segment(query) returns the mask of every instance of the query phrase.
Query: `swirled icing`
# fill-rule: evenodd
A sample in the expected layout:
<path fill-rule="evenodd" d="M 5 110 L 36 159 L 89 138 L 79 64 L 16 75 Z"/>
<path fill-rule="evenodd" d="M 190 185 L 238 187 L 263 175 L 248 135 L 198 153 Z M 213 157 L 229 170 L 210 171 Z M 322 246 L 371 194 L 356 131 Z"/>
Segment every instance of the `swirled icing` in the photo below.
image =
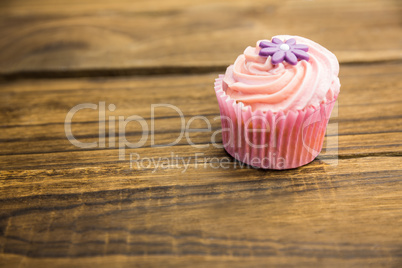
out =
<path fill-rule="evenodd" d="M 259 55 L 260 48 L 259 44 L 262 40 L 258 41 L 256 47 L 247 47 L 244 52 L 236 59 L 235 63 L 227 68 L 223 81 L 223 88 L 227 95 L 239 102 L 251 106 L 253 111 L 259 109 L 265 111 L 270 110 L 273 112 L 295 110 L 301 110 L 309 106 L 317 107 L 322 103 L 336 99 L 339 93 L 340 85 L 338 76 L 339 70 L 339 64 L 335 55 L 320 45 L 308 39 L 299 36 L 279 35 L 275 37 L 285 41 L 293 37 L 298 44 L 306 44 L 309 48 L 308 53 L 310 57 L 308 61 L 304 60 L 300 60 L 295 66 L 284 62 L 274 65 L 271 62 L 271 56 L 265 57 Z"/>

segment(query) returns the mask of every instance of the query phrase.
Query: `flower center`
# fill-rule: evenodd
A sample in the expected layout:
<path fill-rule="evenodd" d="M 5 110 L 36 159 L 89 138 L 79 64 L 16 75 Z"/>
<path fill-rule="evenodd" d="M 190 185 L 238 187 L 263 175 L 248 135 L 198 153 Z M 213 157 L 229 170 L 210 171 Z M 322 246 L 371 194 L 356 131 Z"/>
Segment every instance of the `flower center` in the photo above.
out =
<path fill-rule="evenodd" d="M 284 51 L 288 51 L 290 49 L 289 45 L 285 44 L 281 44 L 279 48 Z"/>

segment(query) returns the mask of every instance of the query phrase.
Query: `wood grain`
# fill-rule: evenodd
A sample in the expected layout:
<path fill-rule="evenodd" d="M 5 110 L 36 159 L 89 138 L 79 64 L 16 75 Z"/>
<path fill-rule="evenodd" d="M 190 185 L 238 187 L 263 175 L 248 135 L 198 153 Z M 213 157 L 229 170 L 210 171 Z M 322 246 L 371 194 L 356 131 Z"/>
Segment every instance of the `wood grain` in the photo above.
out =
<path fill-rule="evenodd" d="M 48 265 L 65 266 L 86 266 L 89 262 L 105 266 L 115 265 L 130 266 L 134 263 L 149 266 L 229 266 L 233 267 L 298 264 L 302 266 L 398 266 L 402 261 L 401 227 L 402 215 L 401 163 L 402 99 L 395 91 L 402 88 L 399 76 L 402 67 L 400 63 L 341 66 L 342 94 L 330 124 L 338 127 L 338 134 L 326 138 L 329 145 L 338 140 L 337 147 L 327 147 L 319 159 L 299 169 L 284 171 L 267 171 L 242 167 L 222 150 L 209 145 L 211 133 L 190 133 L 191 140 L 206 148 L 191 147 L 184 138 L 175 146 L 168 148 L 153 147 L 148 143 L 142 148 L 126 149 L 127 160 L 118 160 L 118 148 L 80 149 L 69 143 L 65 136 L 63 124 L 67 111 L 77 104 L 104 101 L 117 105 L 114 112 L 108 111 L 107 116 L 141 115 L 150 123 L 150 104 L 155 103 L 170 103 L 181 109 L 187 120 L 196 115 L 205 115 L 209 120 L 220 114 L 211 85 L 217 74 L 139 77 L 8 81 L 1 84 L 1 130 L 0 172 L 2 209 L 0 215 L 2 260 L 5 265 L 38 266 Z M 72 127 L 77 138 L 88 143 L 98 139 L 98 112 L 89 109 L 74 116 Z M 161 110 L 156 119 L 156 140 L 161 143 L 172 142 L 178 135 L 179 117 L 173 110 Z M 172 162 L 164 170 L 130 164 L 129 153 L 137 153 L 143 158 L 170 157 L 190 159 L 187 169 Z M 135 125 L 127 129 L 129 140 L 137 140 L 140 129 Z M 228 159 L 223 167 L 217 168 L 217 160 Z M 212 123 L 212 130 L 220 129 L 219 120 Z M 205 127 L 204 123 L 195 121 L 193 128 Z"/>
<path fill-rule="evenodd" d="M 117 121 L 119 116 L 139 115 L 145 119 L 149 127 L 151 126 L 151 104 L 166 103 L 174 105 L 182 111 L 187 123 L 192 116 L 203 115 L 211 122 L 211 131 L 207 133 L 197 132 L 189 135 L 191 140 L 198 144 L 210 144 L 212 133 L 220 128 L 220 120 L 214 120 L 219 114 L 216 98 L 211 85 L 218 74 L 194 76 L 154 77 L 114 79 L 78 79 L 9 82 L 2 85 L 3 96 L 7 101 L 0 106 L 0 110 L 4 111 L 0 117 L 0 121 L 5 123 L 0 134 L 0 140 L 6 142 L 2 147 L 1 155 L 11 164 L 15 161 L 9 154 L 31 154 L 74 151 L 80 151 L 67 140 L 64 128 L 64 122 L 67 112 L 73 107 L 82 103 L 98 103 L 104 101 L 117 107 L 115 111 L 106 113 L 105 131 L 108 133 L 109 122 L 107 117 L 112 116 Z M 337 137 L 329 137 L 329 139 L 338 139 L 340 154 L 362 154 L 384 152 L 397 152 L 401 149 L 402 113 L 402 97 L 394 91 L 402 88 L 402 84 L 397 74 L 402 71 L 402 64 L 376 64 L 365 66 L 346 66 L 342 68 L 341 79 L 343 86 L 338 105 L 339 109 L 338 116 L 333 116 L 331 123 L 338 125 Z M 176 111 L 166 108 L 155 109 L 155 144 L 166 144 L 174 141 L 180 134 L 180 117 Z M 98 110 L 87 109 L 74 115 L 72 130 L 77 139 L 87 142 L 99 141 Z M 127 127 L 126 135 L 133 143 L 142 136 L 140 125 L 134 124 Z M 191 128 L 206 128 L 204 121 L 195 120 Z M 187 138 L 183 137 L 177 144 L 188 145 Z M 114 127 L 117 136 L 119 126 L 115 122 Z M 117 151 L 117 145 L 105 149 Z M 29 131 L 29 136 L 22 130 L 25 126 Z M 145 145 L 149 148 L 151 138 Z M 34 98 L 40 93 L 42 98 Z M 107 133 L 105 143 L 109 143 Z M 159 94 L 163 89 L 163 95 Z"/>
<path fill-rule="evenodd" d="M 284 33 L 301 35 L 316 41 L 334 52 L 342 63 L 402 60 L 401 48 L 402 36 L 400 16 L 402 9 L 399 1 L 390 0 L 350 1 L 345 0 L 305 1 L 208 1 L 112 1 L 60 1 L 56 3 L 43 0 L 33 2 L 26 1 L 3 1 L 0 5 L 0 75 L 4 78 L 26 77 L 81 76 L 113 75 L 159 73 L 193 73 L 216 71 L 230 64 L 252 42 L 278 34 Z"/>
<path fill-rule="evenodd" d="M 235 1 L 88 0 L 0 1 L 0 267 L 179 267 L 402 267 L 402 105 L 401 2 L 388 0 L 330 1 Z M 312 39 L 333 51 L 341 61 L 341 94 L 330 121 L 323 151 L 311 164 L 293 170 L 266 171 L 243 165 L 211 143 L 211 134 L 220 129 L 219 112 L 212 82 L 251 42 L 280 33 L 298 34 Z M 188 134 L 195 147 L 184 137 L 171 147 L 152 146 L 150 139 L 140 148 L 124 148 L 124 160 L 119 159 L 119 116 L 140 115 L 151 127 L 151 104 L 169 103 L 180 109 L 187 123 L 194 116 L 205 116 L 211 123 L 211 131 L 201 132 L 196 130 Z M 180 134 L 180 119 L 176 110 L 161 108 L 155 112 L 155 144 L 160 145 L 174 141 Z M 84 109 L 76 113 L 71 123 L 72 133 L 81 142 L 104 142 L 105 146 L 82 149 L 68 142 L 64 128 L 66 115 L 77 104 L 103 102 L 106 108 L 105 119 L 99 122 L 99 110 Z M 137 142 L 142 134 L 139 124 L 129 123 L 125 133 L 128 141 Z M 151 158 L 170 160 L 162 167 L 156 168 Z M 190 128 L 206 128 L 205 122 L 195 119 Z M 105 124 L 105 138 L 99 138 L 99 126 Z M 110 144 L 110 129 L 115 131 L 115 144 Z M 116 105 L 114 111 L 107 110 L 110 104 Z M 218 134 L 217 145 L 222 142 Z"/>

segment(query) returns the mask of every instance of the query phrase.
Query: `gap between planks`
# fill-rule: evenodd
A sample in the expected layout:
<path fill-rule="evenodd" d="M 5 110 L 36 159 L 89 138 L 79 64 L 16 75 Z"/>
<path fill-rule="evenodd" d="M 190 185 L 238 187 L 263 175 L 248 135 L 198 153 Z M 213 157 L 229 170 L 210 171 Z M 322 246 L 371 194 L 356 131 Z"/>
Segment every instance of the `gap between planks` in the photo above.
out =
<path fill-rule="evenodd" d="M 27 79 L 53 79 L 76 78 L 98 78 L 103 77 L 107 78 L 120 77 L 145 76 L 154 76 L 183 75 L 200 75 L 218 72 L 224 73 L 228 65 L 218 65 L 214 66 L 158 66 L 110 69 L 88 69 L 66 70 L 29 71 L 24 71 L 8 73 L 0 73 L 0 82 L 5 81 L 11 81 Z M 340 66 L 356 66 L 382 64 L 402 64 L 402 59 L 394 59 L 386 60 L 380 59 L 378 60 L 374 60 L 367 62 L 361 61 L 341 62 Z"/>

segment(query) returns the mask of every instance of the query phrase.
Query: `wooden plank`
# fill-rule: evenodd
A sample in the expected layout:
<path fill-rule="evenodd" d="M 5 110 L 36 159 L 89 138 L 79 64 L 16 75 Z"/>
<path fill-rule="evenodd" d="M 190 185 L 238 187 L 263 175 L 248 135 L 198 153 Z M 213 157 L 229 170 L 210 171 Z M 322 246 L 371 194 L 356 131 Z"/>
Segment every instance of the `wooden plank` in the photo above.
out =
<path fill-rule="evenodd" d="M 211 134 L 220 128 L 220 121 L 213 119 L 220 115 L 216 99 L 212 86 L 213 80 L 218 74 L 210 74 L 198 76 L 167 76 L 114 79 L 86 79 L 44 80 L 5 82 L 1 85 L 1 95 L 3 100 L 0 104 L 2 128 L 0 139 L 3 143 L 0 152 L 7 167 L 18 167 L 19 160 L 29 154 L 57 153 L 74 151 L 78 152 L 83 150 L 74 146 L 67 140 L 64 125 L 67 112 L 73 107 L 82 103 L 97 103 L 108 100 L 105 105 L 113 104 L 117 107 L 114 112 L 107 110 L 105 126 L 106 136 L 105 147 L 117 157 L 118 144 L 110 147 L 108 142 L 109 116 L 113 116 L 117 122 L 120 116 L 138 115 L 144 118 L 151 129 L 151 105 L 161 103 L 172 104 L 182 111 L 186 122 L 196 115 L 204 115 L 211 123 L 211 131 L 204 133 L 197 132 L 189 134 L 190 140 L 198 144 L 212 147 Z M 394 92 L 402 88 L 399 74 L 402 70 L 402 63 L 361 66 L 342 66 L 341 78 L 342 84 L 338 111 L 334 113 L 329 126 L 338 127 L 337 136 L 330 135 L 328 144 L 338 143 L 338 153 L 329 147 L 328 156 L 358 154 L 362 155 L 382 152 L 389 153 L 397 153 L 401 151 L 402 97 Z M 155 144 L 168 144 L 180 136 L 180 118 L 177 112 L 169 108 L 157 108 L 155 112 Z M 83 142 L 99 141 L 99 111 L 87 109 L 76 114 L 72 121 L 72 132 L 77 139 Z M 141 127 L 134 123 L 126 128 L 127 140 L 134 142 L 142 137 Z M 197 120 L 190 126 L 194 128 L 206 128 L 205 122 Z M 34 156 L 29 162 L 25 161 L 24 167 L 39 165 Z M 178 141 L 179 145 L 189 145 L 185 136 Z M 147 151 L 151 145 L 151 137 L 145 145 Z M 118 122 L 114 126 L 118 142 Z M 210 154 L 217 154 L 218 149 Z M 97 157 L 103 157 L 100 152 Z"/>
<path fill-rule="evenodd" d="M 199 76 L 160 76 L 113 79 L 104 78 L 94 79 L 78 79 L 6 82 L 2 83 L 0 88 L 2 96 L 0 120 L 3 127 L 11 128 L 15 126 L 50 124 L 63 123 L 67 112 L 74 106 L 84 103 L 93 103 L 98 104 L 103 101 L 116 106 L 115 114 L 108 111 L 109 115 L 117 116 L 121 115 L 128 116 L 135 114 L 146 118 L 150 118 L 150 104 L 168 103 L 179 107 L 186 116 L 203 115 L 215 115 L 219 112 L 213 89 L 213 82 L 218 73 Z M 345 121 L 362 120 L 377 117 L 387 118 L 401 114 L 399 103 L 401 99 L 400 95 L 394 93 L 402 88 L 399 75 L 402 70 L 402 64 L 396 63 L 394 64 L 380 64 L 360 66 L 342 66 L 340 78 L 342 84 L 339 105 L 342 109 L 339 114 Z M 98 111 L 88 109 L 85 113 L 77 113 L 74 117 L 74 122 L 87 122 L 96 121 L 98 117 Z M 177 112 L 167 108 L 162 115 L 156 113 L 156 117 L 165 116 L 178 116 Z M 37 98 L 39 93 L 42 98 Z"/>
<path fill-rule="evenodd" d="M 402 10 L 401 2 L 391 0 L 243 1 L 218 2 L 214 1 L 150 0 L 128 1 L 87 0 L 35 1 L 0 1 L 0 207 L 0 266 L 43 267 L 131 266 L 178 267 L 264 267 L 268 266 L 399 267 L 402 263 L 402 165 L 402 104 L 400 75 L 402 66 L 400 14 Z M 243 166 L 219 148 L 210 145 L 211 132 L 190 132 L 191 139 L 198 147 L 190 146 L 184 137 L 173 147 L 152 147 L 149 139 L 142 148 L 124 149 L 125 160 L 119 160 L 119 147 L 110 145 L 106 134 L 105 148 L 80 149 L 67 140 L 64 128 L 65 115 L 73 107 L 81 103 L 115 104 L 116 110 L 106 112 L 105 131 L 109 130 L 110 117 L 141 115 L 150 126 L 150 104 L 168 103 L 180 108 L 187 121 L 195 115 L 204 115 L 212 122 L 211 131 L 220 129 L 220 121 L 213 121 L 219 111 L 212 86 L 215 78 L 253 41 L 281 33 L 296 33 L 321 43 L 335 53 L 341 61 L 341 96 L 330 123 L 325 149 L 315 161 L 298 169 L 282 171 L 266 171 Z M 74 116 L 72 126 L 73 134 L 82 142 L 99 141 L 99 115 L 97 110 L 85 109 Z M 155 140 L 160 144 L 171 142 L 179 135 L 180 117 L 171 109 L 164 109 L 157 114 Z M 127 140 L 136 141 L 141 135 L 139 125 L 132 124 L 126 127 Z M 151 159 L 168 158 L 168 163 L 157 168 Z M 191 127 L 205 128 L 205 123 L 196 120 Z M 39 79 L 61 77 L 79 77 L 79 79 Z M 130 161 L 130 154 L 137 157 L 139 161 Z M 131 74 L 147 74 L 147 76 L 123 76 Z M 119 75 L 118 79 L 101 75 Z"/>
<path fill-rule="evenodd" d="M 166 267 L 203 267 L 207 266 L 222 267 L 243 267 L 247 266 L 262 267 L 268 263 L 273 266 L 285 266 L 290 264 L 301 267 L 316 266 L 362 266 L 366 267 L 367 263 L 371 262 L 367 267 L 386 266 L 395 264 L 399 266 L 398 260 L 389 259 L 385 258 L 374 262 L 361 259 L 359 260 L 339 260 L 334 258 L 326 260 L 319 258 L 315 261 L 312 261 L 307 258 L 299 257 L 297 258 L 288 256 L 279 258 L 275 257 L 267 257 L 262 261 L 257 256 L 247 257 L 225 256 L 210 256 L 206 257 L 200 256 L 185 256 L 181 257 L 163 256 L 152 256 L 152 258 L 145 256 L 110 256 L 86 258 L 88 257 L 76 258 L 67 260 L 62 258 L 22 258 L 18 256 L 12 255 L 4 259 L 11 265 L 27 264 L 36 267 L 53 265 L 63 267 L 69 267 L 72 265 L 75 267 L 86 267 L 94 264 L 98 267 L 109 267 L 118 264 L 122 267 L 132 267 L 133 263 L 140 263 L 147 267 L 158 267 L 161 263 Z"/>
<path fill-rule="evenodd" d="M 118 159 L 117 152 L 104 151 L 76 152 L 67 152 L 62 154 L 38 155 L 34 156 L 30 155 L 18 159 L 19 166 L 1 171 L 2 191 L 2 198 L 34 196 L 40 194 L 46 195 L 56 193 L 60 194 L 103 191 L 110 189 L 148 187 L 167 185 L 199 185 L 208 182 L 228 182 L 248 180 L 258 178 L 271 178 L 280 179 L 321 177 L 324 171 L 341 177 L 356 176 L 377 176 L 382 173 L 397 177 L 401 175 L 400 160 L 397 155 L 383 155 L 369 158 L 354 156 L 338 159 L 337 163 L 318 159 L 311 164 L 302 168 L 285 172 L 261 172 L 261 170 L 253 170 L 236 162 L 222 150 L 205 149 L 196 151 L 189 148 L 172 148 L 174 149 L 140 151 L 133 149 L 127 149 L 127 154 L 138 154 L 140 160 L 134 155 L 131 162 L 129 156 L 123 161 Z M 168 158 L 168 164 L 163 167 L 146 159 L 153 158 L 158 162 L 160 157 Z M 76 183 L 81 184 L 80 188 L 70 187 Z M 223 158 L 225 163 L 220 167 L 219 163 Z M 45 163 L 42 158 L 48 159 Z M 384 160 L 378 160 L 382 156 Z"/>
<path fill-rule="evenodd" d="M 342 89 L 337 110 L 330 124 L 338 128 L 338 133 L 328 137 L 328 148 L 319 159 L 304 167 L 285 171 L 265 171 L 246 167 L 235 161 L 221 149 L 211 146 L 200 148 L 189 146 L 184 138 L 177 146 L 166 148 L 148 146 L 125 150 L 126 160 L 118 160 L 118 148 L 80 149 L 69 143 L 64 134 L 64 120 L 67 112 L 76 104 L 105 102 L 116 104 L 116 111 L 106 116 L 139 115 L 150 121 L 150 105 L 154 103 L 170 103 L 181 109 L 187 120 L 196 115 L 206 115 L 210 120 L 219 113 L 212 86 L 216 74 L 113 78 L 3 81 L 0 86 L 1 101 L 0 194 L 0 235 L 1 265 L 40 266 L 48 265 L 67 266 L 85 266 L 90 261 L 101 266 L 130 266 L 133 262 L 157 267 L 162 262 L 167 266 L 231 266 L 235 267 L 297 264 L 303 266 L 366 266 L 367 262 L 375 266 L 396 266 L 402 262 L 401 247 L 402 198 L 401 137 L 401 96 L 395 93 L 402 88 L 399 76 L 402 67 L 400 63 L 371 65 L 348 65 L 341 68 Z M 73 131 L 81 141 L 91 142 L 98 138 L 98 113 L 89 109 L 74 116 Z M 174 111 L 164 110 L 155 122 L 158 128 L 156 140 L 163 143 L 171 141 L 178 135 L 178 118 Z M 192 133 L 191 137 L 199 146 L 208 144 L 211 133 Z M 164 168 L 158 168 L 146 159 L 165 157 L 170 159 Z M 127 127 L 129 140 L 138 138 L 138 126 Z M 138 154 L 139 162 L 130 161 L 130 153 Z M 219 129 L 219 120 L 212 123 L 213 130 Z M 193 127 L 205 127 L 199 121 Z M 183 158 L 188 164 L 179 163 Z"/>
<path fill-rule="evenodd" d="M 352 1 L 340 0 L 324 1 L 257 1 L 253 2 L 235 1 L 216 3 L 216 1 L 134 1 L 86 1 L 60 1 L 56 4 L 42 1 L 5 1 L 0 4 L 0 76 L 7 78 L 24 75 L 33 77 L 42 76 L 71 76 L 105 74 L 195 72 L 222 69 L 233 62 L 245 47 L 260 39 L 281 33 L 298 34 L 316 41 L 334 52 L 342 63 L 402 60 L 400 47 L 402 32 L 400 25 L 401 4 L 397 1 L 389 0 Z"/>
<path fill-rule="evenodd" d="M 81 257 L 102 258 L 123 265 L 128 258 L 133 261 L 144 261 L 143 256 L 160 258 L 164 257 L 173 262 L 185 262 L 199 258 L 212 264 L 227 263 L 237 258 L 261 265 L 269 261 L 274 263 L 303 262 L 307 264 L 318 264 L 340 262 L 348 265 L 368 262 L 390 266 L 401 261 L 400 250 L 402 212 L 400 206 L 402 190 L 399 186 L 402 176 L 398 158 L 371 157 L 341 160 L 336 168 L 317 162 L 300 169 L 281 172 L 264 172 L 252 169 L 236 169 L 190 168 L 186 174 L 171 168 L 162 173 L 139 172 L 131 173 L 121 165 L 103 165 L 98 168 L 73 168 L 36 174 L 27 171 L 19 184 L 18 176 L 8 175 L 7 181 L 12 181 L 16 188 L 3 188 L 10 193 L 2 198 L 1 227 L 4 232 L 1 239 L 6 259 L 30 265 L 46 263 L 47 258 L 56 258 L 56 263 L 86 263 Z M 30 194 L 24 197 L 17 191 L 30 186 Z M 29 256 L 22 260 L 20 256 Z M 44 258 L 38 263 L 37 258 Z"/>

